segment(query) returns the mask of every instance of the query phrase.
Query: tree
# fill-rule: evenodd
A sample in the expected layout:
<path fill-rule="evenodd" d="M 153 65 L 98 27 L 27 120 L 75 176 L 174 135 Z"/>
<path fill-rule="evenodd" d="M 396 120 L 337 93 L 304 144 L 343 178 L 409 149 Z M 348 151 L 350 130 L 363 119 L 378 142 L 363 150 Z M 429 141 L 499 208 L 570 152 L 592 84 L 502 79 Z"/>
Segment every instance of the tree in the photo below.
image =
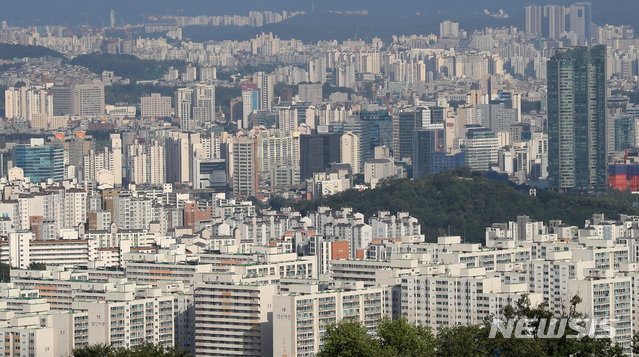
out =
<path fill-rule="evenodd" d="M 116 350 L 115 357 L 185 357 L 192 356 L 184 350 L 180 349 L 175 346 L 171 347 L 164 347 L 160 345 L 147 342 L 129 349 L 123 349 L 121 348 Z"/>
<path fill-rule="evenodd" d="M 367 331 L 367 329 L 359 321 L 343 320 L 338 324 L 333 324 L 328 326 L 323 340 L 324 344 L 322 350 L 318 353 L 317 357 L 359 357 L 378 356 L 380 353 L 379 345 Z"/>
<path fill-rule="evenodd" d="M 582 301 L 579 296 L 573 296 L 570 300 L 570 305 L 568 309 L 568 313 L 557 316 L 548 310 L 548 303 L 544 302 L 536 306 L 532 306 L 527 294 L 525 294 L 516 302 L 515 306 L 507 306 L 502 309 L 504 323 L 509 319 L 529 319 L 532 331 L 539 331 L 539 321 L 550 321 L 554 319 L 567 319 L 566 330 L 561 336 L 554 338 L 539 338 L 537 333 L 530 338 L 506 338 L 498 333 L 496 338 L 490 339 L 489 351 L 499 350 L 502 355 L 574 356 L 585 356 L 620 357 L 624 355 L 621 347 L 614 344 L 610 338 L 594 338 L 587 336 L 580 338 L 567 338 L 578 333 L 570 327 L 570 321 L 577 319 L 584 319 L 588 316 L 578 312 L 577 307 Z M 557 330 L 550 331 L 550 323 L 543 325 L 543 334 L 551 334 Z M 490 327 L 493 317 L 488 317 L 486 326 Z M 588 330 L 591 326 L 585 326 Z M 488 331 L 489 327 L 484 329 Z"/>
<path fill-rule="evenodd" d="M 115 349 L 111 345 L 103 344 L 93 344 L 95 345 L 90 345 L 79 348 L 76 348 L 72 351 L 73 357 L 115 357 Z"/>
<path fill-rule="evenodd" d="M 246 199 L 249 201 L 250 201 L 255 208 L 257 212 L 259 212 L 265 207 L 264 203 L 261 200 L 254 196 L 250 196 Z"/>
<path fill-rule="evenodd" d="M 633 354 L 639 354 L 639 331 L 633 335 L 632 342 L 632 350 Z"/>
<path fill-rule="evenodd" d="M 46 263 L 40 262 L 34 262 L 36 261 L 29 263 L 28 269 L 33 270 L 46 270 Z"/>
<path fill-rule="evenodd" d="M 157 357 L 189 357 L 192 355 L 178 346 L 165 347 L 158 344 L 154 344 L 149 342 L 144 343 L 130 348 L 119 348 L 104 344 L 96 344 L 74 349 L 72 353 L 74 357 Z"/>
<path fill-rule="evenodd" d="M 386 319 L 382 321 L 377 332 L 378 336 L 380 340 L 381 348 L 389 354 L 396 356 L 415 357 L 435 357 L 438 346 L 438 342 L 430 330 L 422 326 L 411 324 L 404 317 L 394 320 Z"/>
<path fill-rule="evenodd" d="M 486 329 L 476 325 L 466 326 L 462 326 L 458 325 L 444 328 L 438 331 L 437 338 L 439 348 L 437 352 L 437 356 L 459 356 L 474 357 L 487 356 L 491 355 L 487 339 Z"/>
<path fill-rule="evenodd" d="M 491 337 L 491 328 L 494 321 L 492 316 L 486 317 L 484 324 L 467 326 L 455 325 L 440 328 L 436 337 L 427 328 L 410 323 L 403 317 L 394 321 L 384 320 L 378 325 L 377 340 L 369 335 L 366 328 L 357 321 L 343 321 L 329 327 L 324 338 L 324 345 L 318 356 L 324 357 L 329 356 L 390 356 L 413 357 L 421 356 L 436 357 L 463 356 L 471 357 L 498 356 L 582 356 L 619 357 L 623 356 L 623 349 L 615 344 L 608 338 L 595 338 L 587 336 L 580 338 L 567 338 L 577 332 L 568 327 L 561 336 L 554 338 L 542 338 L 538 336 L 539 321 L 549 321 L 554 318 L 583 319 L 584 315 L 578 312 L 576 307 L 582 301 L 577 295 L 571 299 L 567 315 L 556 316 L 547 309 L 547 302 L 533 307 L 527 295 L 523 295 L 517 302 L 502 309 L 502 317 L 506 327 L 508 319 L 528 319 L 531 330 L 537 332 L 526 338 L 519 338 L 512 336 L 504 336 L 499 333 Z M 634 336 L 633 352 L 639 352 L 639 335 Z M 548 334 L 549 325 L 545 325 L 543 333 Z"/>
<path fill-rule="evenodd" d="M 286 204 L 286 200 L 283 196 L 279 195 L 275 195 L 270 198 L 268 202 L 270 207 L 274 210 L 278 211 L 282 207 Z"/>
<path fill-rule="evenodd" d="M 186 63 L 178 60 L 164 61 L 141 59 L 131 55 L 121 54 L 97 53 L 91 53 L 75 57 L 71 60 L 71 64 L 87 67 L 91 71 L 95 73 L 101 73 L 104 71 L 112 71 L 118 76 L 136 81 L 141 80 L 152 80 L 161 78 L 170 67 L 185 67 Z"/>
<path fill-rule="evenodd" d="M 9 264 L 1 263 L 0 264 L 0 281 L 3 282 L 10 282 L 10 273 L 11 267 Z"/>

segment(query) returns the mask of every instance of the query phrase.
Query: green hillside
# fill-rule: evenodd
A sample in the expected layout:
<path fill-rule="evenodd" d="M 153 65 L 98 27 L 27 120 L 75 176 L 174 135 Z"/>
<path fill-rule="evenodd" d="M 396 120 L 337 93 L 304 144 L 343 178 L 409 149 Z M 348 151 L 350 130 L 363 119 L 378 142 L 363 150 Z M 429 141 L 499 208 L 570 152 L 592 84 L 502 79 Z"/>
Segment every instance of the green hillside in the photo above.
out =
<path fill-rule="evenodd" d="M 494 223 L 515 220 L 518 215 L 527 215 L 534 219 L 546 222 L 550 220 L 559 219 L 568 224 L 582 226 L 585 220 L 592 217 L 593 213 L 604 213 L 606 217 L 613 218 L 622 213 L 639 215 L 639 208 L 631 205 L 632 198 L 630 193 L 620 192 L 611 193 L 602 198 L 593 198 L 560 194 L 550 191 L 542 191 L 535 197 L 519 191 L 513 186 L 505 182 L 484 179 L 478 172 L 471 172 L 466 169 L 461 169 L 451 173 L 440 173 L 418 180 L 408 180 L 404 179 L 388 181 L 373 190 L 357 191 L 351 190 L 332 196 L 312 201 L 293 202 L 289 201 L 283 203 L 303 211 L 313 210 L 320 206 L 328 206 L 333 208 L 352 207 L 356 211 L 365 214 L 367 218 L 381 210 L 387 210 L 393 212 L 406 211 L 419 220 L 427 241 L 434 241 L 440 235 L 461 235 L 466 242 L 483 242 L 485 235 L 485 228 Z"/>
<path fill-rule="evenodd" d="M 46 56 L 58 57 L 62 58 L 64 56 L 62 54 L 51 49 L 39 46 L 27 46 L 10 44 L 4 43 L 0 43 L 0 59 L 5 60 L 10 60 L 16 58 L 22 58 L 29 57 L 36 58 Z"/>
<path fill-rule="evenodd" d="M 83 66 L 87 68 L 92 72 L 100 74 L 104 71 L 113 71 L 115 75 L 134 80 L 153 80 L 161 78 L 164 74 L 171 66 L 176 67 L 184 66 L 186 64 L 181 61 L 160 61 L 140 59 L 131 55 L 119 55 L 103 53 L 92 53 L 90 54 L 78 56 L 71 60 L 71 64 Z"/>

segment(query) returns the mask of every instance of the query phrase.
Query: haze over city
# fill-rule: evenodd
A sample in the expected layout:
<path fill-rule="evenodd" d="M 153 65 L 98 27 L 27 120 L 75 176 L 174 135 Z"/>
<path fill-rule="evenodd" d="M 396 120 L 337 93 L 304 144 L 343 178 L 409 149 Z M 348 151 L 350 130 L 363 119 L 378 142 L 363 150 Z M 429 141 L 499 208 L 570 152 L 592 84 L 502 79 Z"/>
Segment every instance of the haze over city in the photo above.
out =
<path fill-rule="evenodd" d="M 0 355 L 32 357 L 217 356 L 515 356 L 633 356 L 639 354 L 639 81 L 638 14 L 634 3 L 621 0 L 585 2 L 561 1 L 348 1 L 121 1 L 36 0 L 0 4 L 0 336 Z"/>

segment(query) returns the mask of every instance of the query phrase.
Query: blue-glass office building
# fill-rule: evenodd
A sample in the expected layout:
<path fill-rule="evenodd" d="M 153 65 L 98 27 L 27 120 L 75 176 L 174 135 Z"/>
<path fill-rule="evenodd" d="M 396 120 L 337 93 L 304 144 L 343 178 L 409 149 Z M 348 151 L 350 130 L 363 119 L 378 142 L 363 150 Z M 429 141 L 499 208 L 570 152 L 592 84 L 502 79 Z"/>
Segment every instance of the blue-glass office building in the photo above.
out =
<path fill-rule="evenodd" d="M 14 149 L 13 158 L 14 166 L 23 169 L 25 177 L 29 177 L 32 182 L 39 182 L 43 180 L 53 179 L 55 182 L 63 180 L 65 175 L 64 156 L 64 149 L 62 145 L 42 146 L 18 145 Z"/>

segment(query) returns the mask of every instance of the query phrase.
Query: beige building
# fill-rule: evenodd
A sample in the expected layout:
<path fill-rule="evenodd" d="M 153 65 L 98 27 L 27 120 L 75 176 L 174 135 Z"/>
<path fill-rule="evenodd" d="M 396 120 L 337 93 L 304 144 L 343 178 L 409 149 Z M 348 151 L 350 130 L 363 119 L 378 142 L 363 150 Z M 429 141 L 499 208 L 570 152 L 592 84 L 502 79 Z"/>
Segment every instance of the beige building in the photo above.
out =
<path fill-rule="evenodd" d="M 149 96 L 143 97 L 140 100 L 141 117 L 145 118 L 156 117 L 154 118 L 167 117 L 171 117 L 172 115 L 171 102 L 172 100 L 170 96 L 163 96 L 159 93 L 153 93 Z"/>
<path fill-rule="evenodd" d="M 94 81 L 93 83 L 79 84 L 74 85 L 73 88 L 72 102 L 74 114 L 81 116 L 102 116 L 105 112 L 105 108 L 104 85 L 99 81 Z"/>
<path fill-rule="evenodd" d="M 351 131 L 347 131 L 346 133 L 341 136 L 341 163 L 350 164 L 353 174 L 356 174 L 360 172 L 360 166 L 359 143 L 359 137 Z"/>

